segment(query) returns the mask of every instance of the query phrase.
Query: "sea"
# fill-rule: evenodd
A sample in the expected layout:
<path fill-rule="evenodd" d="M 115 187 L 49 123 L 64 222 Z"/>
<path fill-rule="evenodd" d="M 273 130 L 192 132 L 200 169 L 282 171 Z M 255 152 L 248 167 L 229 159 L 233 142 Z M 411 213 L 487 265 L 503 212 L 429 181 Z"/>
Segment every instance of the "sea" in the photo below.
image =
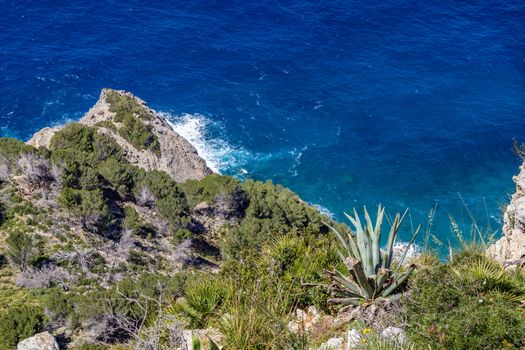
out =
<path fill-rule="evenodd" d="M 485 235 L 501 235 L 502 210 L 514 191 L 512 176 L 517 173 L 521 160 L 512 152 L 513 142 L 525 142 L 525 2 L 500 0 L 468 1 L 447 0 L 319 1 L 195 1 L 54 0 L 50 1 L 0 0 L 0 136 L 26 140 L 42 127 L 62 124 L 80 118 L 97 100 L 102 87 L 129 90 L 170 119 L 175 130 L 188 139 L 214 171 L 244 179 L 271 180 L 298 193 L 302 199 L 342 222 L 345 213 L 366 206 L 372 212 L 382 203 L 390 214 L 409 208 L 410 215 L 400 239 L 408 240 L 419 223 L 424 227 L 417 243 L 428 240 L 436 246 L 458 246 L 457 232 L 451 229 L 452 219 L 467 237 L 475 226 Z"/>

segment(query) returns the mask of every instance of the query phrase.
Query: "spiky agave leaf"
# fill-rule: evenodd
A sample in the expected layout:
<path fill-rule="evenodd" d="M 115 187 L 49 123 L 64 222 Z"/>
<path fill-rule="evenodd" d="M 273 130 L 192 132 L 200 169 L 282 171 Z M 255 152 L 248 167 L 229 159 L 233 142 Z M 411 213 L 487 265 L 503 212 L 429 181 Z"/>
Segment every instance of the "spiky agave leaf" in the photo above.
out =
<path fill-rule="evenodd" d="M 393 249 L 398 232 L 400 227 L 403 222 L 405 217 L 408 212 L 408 209 L 406 209 L 402 216 L 398 212 L 396 215 L 390 229 L 387 245 L 385 251 L 385 256 L 383 260 L 383 268 L 389 269 L 391 265 L 393 257 Z"/>
<path fill-rule="evenodd" d="M 382 206 L 378 206 L 377 216 L 374 224 L 366 208 L 364 208 L 365 224 L 364 227 L 356 210 L 354 208 L 354 215 L 345 214 L 355 228 L 355 243 L 353 237 L 349 234 L 348 239 L 332 227 L 328 225 L 332 230 L 342 246 L 342 250 L 338 250 L 338 255 L 349 271 L 349 277 L 338 271 L 329 274 L 334 284 L 331 289 L 342 296 L 330 300 L 337 302 L 347 305 L 356 305 L 377 300 L 391 299 L 396 298 L 399 294 L 394 294 L 403 284 L 414 270 L 415 264 L 400 273 L 400 268 L 407 255 L 407 253 L 419 232 L 420 227 L 418 227 L 400 259 L 399 264 L 394 271 L 390 269 L 393 256 L 393 248 L 397 234 L 408 211 L 404 211 L 403 215 L 397 214 L 391 226 L 385 253 L 382 258 L 380 248 L 381 228 L 385 210 Z"/>

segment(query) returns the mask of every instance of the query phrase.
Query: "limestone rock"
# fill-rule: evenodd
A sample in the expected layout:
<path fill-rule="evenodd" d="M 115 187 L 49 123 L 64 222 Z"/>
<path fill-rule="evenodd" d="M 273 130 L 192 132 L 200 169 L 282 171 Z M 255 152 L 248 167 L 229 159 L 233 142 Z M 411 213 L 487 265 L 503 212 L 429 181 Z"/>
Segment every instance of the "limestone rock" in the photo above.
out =
<path fill-rule="evenodd" d="M 295 313 L 295 318 L 288 323 L 288 329 L 294 333 L 307 332 L 311 332 L 318 326 L 321 321 L 321 316 L 315 306 L 309 306 L 306 312 L 298 308 Z"/>
<path fill-rule="evenodd" d="M 59 350 L 59 347 L 54 337 L 47 332 L 43 332 L 35 335 L 22 341 L 18 343 L 17 350 Z"/>
<path fill-rule="evenodd" d="M 522 263 L 525 256 L 525 163 L 521 165 L 519 174 L 513 177 L 516 187 L 516 191 L 513 195 L 510 202 L 505 211 L 504 216 L 504 224 L 502 230 L 503 236 L 486 250 L 488 254 L 507 266 L 517 265 Z"/>
<path fill-rule="evenodd" d="M 174 131 L 164 116 L 149 108 L 144 101 L 127 92 L 108 89 L 103 89 L 97 102 L 78 122 L 82 124 L 98 127 L 98 131 L 111 137 L 119 144 L 129 162 L 149 171 L 154 170 L 163 170 L 178 182 L 183 182 L 189 179 L 200 179 L 213 172 L 207 166 L 205 160 L 199 156 L 196 149 L 185 139 Z M 142 107 L 147 119 L 142 121 L 150 127 L 152 132 L 157 138 L 160 146 L 160 156 L 149 150 L 141 150 L 136 148 L 116 131 L 101 124 L 101 122 L 112 122 L 116 125 L 120 124 L 114 120 L 116 114 L 109 110 L 111 106 L 107 99 L 111 93 L 116 93 L 123 97 L 135 100 Z M 34 134 L 27 143 L 35 147 L 48 147 L 53 136 L 61 128 L 45 128 Z"/>
<path fill-rule="evenodd" d="M 343 350 L 343 343 L 344 339 L 342 337 L 338 337 L 336 338 L 331 338 L 321 345 L 318 349 L 319 350 Z"/>
<path fill-rule="evenodd" d="M 387 340 L 398 345 L 401 345 L 405 343 L 407 339 L 404 330 L 400 328 L 396 327 L 389 326 L 382 331 L 381 334 L 382 337 Z"/>
<path fill-rule="evenodd" d="M 356 329 L 352 329 L 348 331 L 347 336 L 347 344 L 345 350 L 353 349 L 358 348 L 361 346 L 362 337 L 361 333 L 357 330 Z"/>
<path fill-rule="evenodd" d="M 54 135 L 61 128 L 55 127 L 45 127 L 33 135 L 32 138 L 26 143 L 36 148 L 43 147 L 48 147 L 51 140 Z"/>

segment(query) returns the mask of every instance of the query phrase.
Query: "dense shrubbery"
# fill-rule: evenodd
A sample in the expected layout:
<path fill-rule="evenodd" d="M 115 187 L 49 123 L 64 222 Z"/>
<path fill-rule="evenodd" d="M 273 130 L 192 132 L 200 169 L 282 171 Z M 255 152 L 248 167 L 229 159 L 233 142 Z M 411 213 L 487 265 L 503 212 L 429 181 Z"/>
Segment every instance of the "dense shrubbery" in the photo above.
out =
<path fill-rule="evenodd" d="M 201 180 L 189 180 L 181 184 L 181 188 L 186 194 L 189 206 L 192 207 L 202 202 L 206 202 L 210 204 L 214 204 L 218 201 L 222 200 L 225 198 L 230 198 L 234 206 L 238 208 L 246 204 L 246 200 L 243 196 L 240 182 L 232 177 L 217 175 L 219 174 L 212 174 Z"/>
<path fill-rule="evenodd" d="M 117 207 L 119 200 L 139 200 L 144 191 L 151 193 L 150 204 L 155 206 L 163 217 L 168 221 L 173 233 L 187 223 L 188 208 L 184 195 L 180 190 L 176 182 L 163 172 L 157 171 L 147 172 L 124 161 L 120 147 L 108 136 L 97 133 L 95 129 L 81 124 L 71 123 L 55 134 L 51 142 L 52 158 L 56 163 L 61 164 L 64 170 L 62 191 L 60 197 L 60 204 L 79 218 L 84 227 L 91 231 L 98 232 L 107 232 L 107 237 L 118 228 L 123 215 L 122 210 Z"/>
<path fill-rule="evenodd" d="M 96 128 L 73 123 L 56 133 L 51 142 L 51 151 L 36 150 L 16 140 L 0 139 L 0 156 L 14 162 L 23 154 L 36 152 L 39 158 L 59 167 L 62 178 L 54 190 L 63 209 L 59 215 L 51 216 L 54 210 L 33 206 L 13 184 L 0 183 L 0 216 L 2 253 L 12 266 L 0 265 L 0 350 L 13 348 L 18 341 L 45 328 L 54 329 L 67 325 L 70 331 L 89 330 L 95 341 L 114 343 L 130 341 L 131 332 L 143 340 L 152 335 L 147 331 L 156 327 L 160 345 L 166 342 L 169 327 L 217 328 L 224 334 L 226 347 L 233 349 L 306 348 L 319 345 L 291 333 L 287 326 L 295 310 L 313 305 L 327 313 L 335 313 L 339 307 L 327 304 L 331 292 L 318 287 L 331 282 L 325 271 L 344 268 L 338 256 L 336 239 L 323 222 L 328 222 L 344 235 L 349 229 L 320 214 L 291 191 L 270 182 L 239 181 L 230 177 L 213 175 L 179 184 L 163 171 L 146 171 L 125 161 L 121 148 L 109 137 L 97 132 Z M 419 259 L 420 268 L 411 276 L 397 316 L 406 321 L 408 336 L 413 343 L 423 348 L 470 349 L 525 348 L 525 273 L 520 269 L 510 272 L 475 249 L 464 246 L 464 250 L 449 261 L 441 262 L 430 254 Z M 212 251 L 209 263 L 217 274 L 189 271 L 177 275 L 173 262 L 177 244 L 187 238 L 184 243 L 207 246 Z M 126 137 L 133 138 L 145 130 L 130 118 L 142 123 L 149 117 L 136 101 L 110 93 L 108 98 L 116 115 L 116 122 L 130 128 Z M 19 289 L 14 283 L 18 271 L 44 274 L 67 269 L 60 283 L 47 284 L 53 288 Z M 210 215 L 224 226 L 207 237 L 195 222 L 202 215 Z M 87 240 L 74 232 L 80 223 L 92 233 Z M 98 345 L 85 343 L 83 349 L 96 349 Z M 150 142 L 139 137 L 137 142 L 144 144 Z M 376 343 L 387 347 L 381 339 Z"/>
<path fill-rule="evenodd" d="M 19 341 L 29 337 L 41 331 L 45 323 L 45 317 L 41 308 L 29 305 L 12 307 L 1 313 L 0 314 L 0 350 L 10 350 L 15 348 Z"/>
<path fill-rule="evenodd" d="M 41 257 L 41 247 L 43 242 L 37 237 L 20 231 L 14 231 L 6 239 L 6 245 L 5 254 L 10 263 L 14 266 L 22 270 L 36 263 Z"/>
<path fill-rule="evenodd" d="M 328 229 L 322 222 L 323 218 L 317 211 L 305 203 L 294 193 L 278 185 L 274 185 L 270 182 L 263 183 L 254 181 L 247 181 L 241 184 L 249 203 L 243 220 L 239 226 L 231 227 L 225 234 L 221 247 L 225 255 L 234 258 L 250 255 L 259 250 L 263 244 L 273 238 L 283 235 L 304 235 L 313 234 L 314 236 L 327 233 Z"/>
<path fill-rule="evenodd" d="M 21 141 L 16 139 L 8 138 L 0 138 L 0 157 L 4 157 L 8 160 L 12 160 L 24 153 L 33 152 L 37 151 L 32 147 L 27 145 Z"/>
<path fill-rule="evenodd" d="M 422 268 L 416 275 L 411 284 L 410 294 L 405 298 L 406 316 L 409 324 L 408 331 L 411 339 L 422 346 L 431 346 L 435 348 L 458 349 L 522 349 L 525 345 L 525 311 L 522 306 L 525 288 L 524 280 L 504 270 L 499 264 L 485 257 L 481 252 L 473 255 L 471 251 L 465 251 L 449 262 Z"/>

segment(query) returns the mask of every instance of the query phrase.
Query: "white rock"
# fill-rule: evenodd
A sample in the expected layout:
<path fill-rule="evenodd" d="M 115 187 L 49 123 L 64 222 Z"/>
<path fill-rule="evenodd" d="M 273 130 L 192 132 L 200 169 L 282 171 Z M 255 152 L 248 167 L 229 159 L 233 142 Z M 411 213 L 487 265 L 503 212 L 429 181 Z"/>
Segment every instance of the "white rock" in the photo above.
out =
<path fill-rule="evenodd" d="M 361 346 L 362 337 L 361 333 L 357 330 L 356 329 L 352 329 L 348 331 L 347 336 L 347 344 L 345 350 L 348 350 L 357 348 Z"/>
<path fill-rule="evenodd" d="M 54 337 L 47 332 L 43 332 L 35 335 L 22 341 L 18 343 L 17 350 L 59 350 L 59 347 Z"/>
<path fill-rule="evenodd" d="M 504 223 L 502 229 L 503 236 L 487 249 L 487 254 L 493 257 L 502 263 L 507 266 L 512 266 L 522 264 L 525 253 L 525 162 L 521 165 L 519 174 L 513 177 L 516 187 L 516 191 L 512 196 L 511 200 L 504 213 Z"/>
<path fill-rule="evenodd" d="M 382 331 L 381 336 L 385 339 L 400 345 L 406 342 L 406 335 L 403 329 L 396 327 L 387 327 Z"/>
<path fill-rule="evenodd" d="M 320 346 L 317 350 L 343 350 L 343 344 L 344 340 L 341 336 L 337 338 L 331 338 Z"/>

